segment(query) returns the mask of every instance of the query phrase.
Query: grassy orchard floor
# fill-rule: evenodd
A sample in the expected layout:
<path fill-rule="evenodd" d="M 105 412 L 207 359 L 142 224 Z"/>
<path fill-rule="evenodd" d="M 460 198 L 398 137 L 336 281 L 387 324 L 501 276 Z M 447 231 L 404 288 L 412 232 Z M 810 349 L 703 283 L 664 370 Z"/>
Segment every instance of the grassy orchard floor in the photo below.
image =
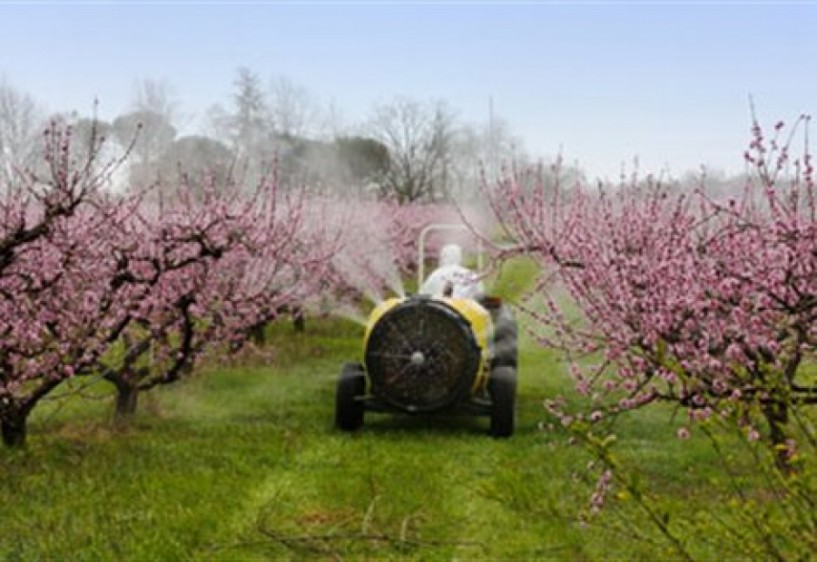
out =
<path fill-rule="evenodd" d="M 110 425 L 110 390 L 102 383 L 83 392 L 87 396 L 49 403 L 35 412 L 26 451 L 0 450 L 0 560 L 69 559 L 96 560 L 247 560 L 320 558 L 435 559 L 544 559 L 548 560 L 655 559 L 658 551 L 646 544 L 624 540 L 576 523 L 576 514 L 593 489 L 577 480 L 589 460 L 580 448 L 568 445 L 565 433 L 538 429 L 545 417 L 541 400 L 571 388 L 559 359 L 522 338 L 517 435 L 506 441 L 487 437 L 487 418 L 413 418 L 369 414 L 363 431 L 353 435 L 340 434 L 332 428 L 335 378 L 343 361 L 359 358 L 361 327 L 340 320 L 310 321 L 306 334 L 294 334 L 288 325 L 274 326 L 272 337 L 281 351 L 269 361 L 249 362 L 249 366 L 209 366 L 193 378 L 143 397 L 137 417 L 127 429 Z M 711 508 L 711 490 L 704 484 L 711 461 L 704 445 L 679 442 L 665 410 L 637 412 L 620 425 L 620 436 L 649 476 L 667 490 L 671 500 L 686 512 Z"/>

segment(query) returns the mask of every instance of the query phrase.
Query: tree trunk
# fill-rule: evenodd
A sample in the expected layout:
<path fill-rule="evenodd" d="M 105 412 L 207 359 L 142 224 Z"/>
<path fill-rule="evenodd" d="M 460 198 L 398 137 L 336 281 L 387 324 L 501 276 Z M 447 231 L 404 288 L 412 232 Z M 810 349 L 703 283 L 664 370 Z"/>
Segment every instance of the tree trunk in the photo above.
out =
<path fill-rule="evenodd" d="M 294 308 L 292 313 L 293 325 L 295 331 L 299 333 L 305 332 L 305 316 L 301 307 Z"/>
<path fill-rule="evenodd" d="M 257 346 L 262 347 L 266 345 L 266 323 L 262 323 L 252 328 L 251 333 L 251 337 L 253 341 Z"/>
<path fill-rule="evenodd" d="M 139 391 L 138 384 L 138 377 L 131 375 L 130 377 L 124 373 L 109 372 L 103 377 L 115 386 L 117 392 L 115 402 L 114 421 L 124 421 L 132 417 L 135 413 L 137 408 Z"/>
<path fill-rule="evenodd" d="M 782 472 L 786 474 L 791 473 L 793 468 L 790 461 L 787 441 L 786 426 L 788 422 L 788 409 L 786 404 L 778 402 L 773 402 L 764 406 L 763 413 L 769 425 L 769 438 L 774 449 L 776 466 Z"/>
<path fill-rule="evenodd" d="M 125 383 L 121 384 L 117 384 L 117 392 L 114 415 L 116 420 L 125 420 L 131 418 L 136 412 L 138 401 L 139 390 L 137 386 Z"/>
<path fill-rule="evenodd" d="M 3 444 L 8 447 L 19 448 L 25 445 L 27 430 L 27 413 L 15 412 L 14 413 L 6 414 L 0 422 L 0 429 L 2 433 Z"/>

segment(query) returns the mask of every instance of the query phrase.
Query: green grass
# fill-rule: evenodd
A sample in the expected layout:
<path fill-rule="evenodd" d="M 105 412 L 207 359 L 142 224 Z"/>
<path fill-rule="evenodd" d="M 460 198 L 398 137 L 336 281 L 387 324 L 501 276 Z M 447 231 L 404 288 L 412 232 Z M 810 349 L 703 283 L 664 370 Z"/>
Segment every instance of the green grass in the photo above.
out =
<path fill-rule="evenodd" d="M 583 478 L 589 458 L 559 427 L 543 430 L 550 422 L 541 401 L 571 388 L 558 357 L 522 338 L 517 434 L 507 441 L 488 438 L 486 418 L 411 417 L 367 414 L 364 430 L 348 436 L 333 429 L 334 383 L 343 361 L 359 359 L 362 328 L 348 321 L 310 320 L 306 334 L 295 334 L 287 324 L 273 326 L 270 336 L 277 345 L 266 357 L 247 358 L 240 364 L 212 362 L 195 377 L 142 397 L 137 417 L 126 427 L 111 424 L 111 392 L 103 383 L 38 408 L 32 420 L 28 448 L 22 451 L 0 450 L 0 560 L 267 560 L 316 558 L 442 560 L 460 559 L 653 560 L 661 551 L 647 543 L 610 534 L 614 520 L 587 527 L 577 523 L 577 516 L 593 489 Z M 629 461 L 640 463 L 651 482 L 667 490 L 669 503 L 686 514 L 711 507 L 711 454 L 701 441 L 681 442 L 674 438 L 675 426 L 668 410 L 654 409 L 635 413 L 622 421 L 618 432 Z M 523 263 L 499 291 L 510 298 L 534 279 Z"/>
<path fill-rule="evenodd" d="M 333 385 L 341 360 L 357 356 L 357 340 L 308 334 L 271 366 L 215 369 L 143 400 L 142 411 L 130 428 L 118 429 L 108 426 L 106 408 L 99 404 L 93 412 L 40 413 L 33 423 L 28 451 L 0 453 L 0 466 L 4 475 L 0 493 L 7 507 L 0 515 L 0 558 L 26 560 L 43 558 L 122 559 L 260 559 L 317 555 L 454 558 L 506 555 L 531 557 L 578 551 L 582 533 L 567 519 L 554 526 L 549 510 L 562 510 L 560 488 L 566 488 L 578 451 L 553 456 L 554 442 L 536 429 L 541 417 L 538 400 L 547 390 L 546 380 L 525 376 L 520 391 L 520 430 L 512 440 L 496 441 L 486 436 L 487 419 L 408 418 L 371 414 L 363 431 L 356 435 L 338 434 L 332 427 Z"/>

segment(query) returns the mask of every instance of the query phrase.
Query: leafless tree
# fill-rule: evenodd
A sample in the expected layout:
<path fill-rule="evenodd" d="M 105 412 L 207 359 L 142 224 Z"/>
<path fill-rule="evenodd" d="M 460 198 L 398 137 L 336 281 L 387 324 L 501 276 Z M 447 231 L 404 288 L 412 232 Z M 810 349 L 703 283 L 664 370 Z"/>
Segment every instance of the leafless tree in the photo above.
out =
<path fill-rule="evenodd" d="M 457 128 L 453 137 L 451 150 L 450 193 L 457 201 L 479 196 L 479 185 L 483 177 L 490 182 L 494 182 L 501 177 L 503 169 L 507 169 L 512 166 L 518 169 L 525 169 L 531 165 L 521 140 L 513 135 L 507 122 L 501 118 L 491 115 L 489 122 L 480 124 L 466 124 Z"/>
<path fill-rule="evenodd" d="M 156 182 L 159 178 L 160 161 L 175 139 L 177 132 L 175 121 L 179 116 L 178 103 L 168 82 L 149 79 L 134 82 L 133 94 L 130 111 L 117 117 L 112 123 L 111 133 L 122 149 L 129 148 L 130 182 L 133 187 L 142 187 Z"/>
<path fill-rule="evenodd" d="M 388 148 L 389 156 L 389 166 L 381 186 L 384 195 L 394 196 L 404 203 L 422 200 L 436 200 L 449 197 L 452 150 L 455 132 L 455 119 L 452 110 L 442 101 L 423 103 L 407 98 L 398 98 L 393 103 L 375 106 L 369 125 L 369 134 Z"/>
<path fill-rule="evenodd" d="M 15 89 L 4 79 L 0 79 L 0 189 L 5 189 L 20 171 L 30 166 L 35 161 L 39 150 L 38 139 L 38 133 L 42 120 L 36 104 L 32 97 Z"/>
<path fill-rule="evenodd" d="M 164 115 L 150 110 L 136 110 L 120 116 L 115 119 L 112 126 L 114 136 L 121 146 L 126 147 L 131 146 L 131 182 L 136 187 L 149 185 L 157 180 L 158 167 L 159 161 L 171 145 L 176 136 L 176 129 L 169 123 Z"/>
<path fill-rule="evenodd" d="M 163 116 L 165 121 L 175 126 L 180 118 L 179 105 L 173 87 L 166 80 L 144 79 L 135 83 L 132 104 L 132 109 L 136 111 L 149 111 Z"/>
<path fill-rule="evenodd" d="M 271 82 L 269 90 L 270 110 L 270 116 L 273 128 L 276 134 L 287 138 L 302 137 L 314 135 L 320 112 L 317 104 L 309 93 L 306 88 L 297 84 L 285 77 L 276 77 Z"/>

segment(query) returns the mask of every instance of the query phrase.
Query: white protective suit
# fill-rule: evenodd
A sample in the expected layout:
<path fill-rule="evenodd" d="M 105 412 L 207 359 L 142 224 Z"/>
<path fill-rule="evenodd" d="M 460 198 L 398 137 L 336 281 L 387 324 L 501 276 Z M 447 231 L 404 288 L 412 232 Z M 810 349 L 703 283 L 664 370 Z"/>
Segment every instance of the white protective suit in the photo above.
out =
<path fill-rule="evenodd" d="M 467 298 L 474 299 L 484 293 L 484 287 L 475 273 L 461 265 L 462 257 L 462 250 L 458 244 L 448 244 L 441 249 L 438 268 L 429 275 L 420 289 L 419 293 L 430 295 L 434 297 L 443 297 L 448 283 L 453 286 L 452 297 L 457 298 Z"/>

